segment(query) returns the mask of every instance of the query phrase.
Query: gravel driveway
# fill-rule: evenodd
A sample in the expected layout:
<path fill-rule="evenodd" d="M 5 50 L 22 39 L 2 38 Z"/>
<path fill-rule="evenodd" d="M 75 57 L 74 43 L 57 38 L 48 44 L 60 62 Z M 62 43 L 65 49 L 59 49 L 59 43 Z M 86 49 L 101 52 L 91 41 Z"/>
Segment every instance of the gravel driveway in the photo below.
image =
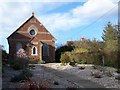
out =
<path fill-rule="evenodd" d="M 37 67 L 31 71 L 35 74 L 34 75 L 32 79 L 38 82 L 40 81 L 39 78 L 41 79 L 41 78 L 43 79 L 50 80 L 51 86 L 51 88 L 102 88 L 102 90 L 107 90 L 105 87 L 98 84 L 89 80 L 86 80 L 79 77 L 75 75 L 67 73 L 53 69 L 49 67 L 47 67 L 47 64 L 43 64 L 45 65 L 34 65 Z M 58 85 L 54 85 L 53 82 L 56 81 L 60 84 Z"/>
<path fill-rule="evenodd" d="M 84 77 L 88 77 L 89 75 L 88 70 L 90 73 L 89 69 L 91 68 L 86 69 L 82 71 L 79 71 L 77 67 L 65 66 L 63 66 L 63 67 L 57 64 L 51 63 L 49 64 L 35 64 L 35 68 L 30 70 L 32 71 L 33 74 L 33 77 L 31 77 L 31 80 L 37 83 L 42 83 L 43 81 L 47 82 L 47 83 L 49 87 L 47 88 L 63 88 L 61 89 L 66 88 L 80 88 L 80 90 L 85 89 L 83 90 L 90 88 L 94 88 L 98 90 L 98 89 L 107 90 L 103 85 L 97 83 L 90 80 L 85 79 Z M 23 83 L 15 83 L 9 82 L 11 77 L 20 73 L 20 71 L 15 71 L 12 69 L 8 67 L 7 68 L 6 66 L 5 71 L 3 75 L 3 79 L 2 82 L 3 88 L 17 88 Z M 101 79 L 93 79 L 98 81 Z M 106 79 L 105 79 L 106 81 L 108 80 Z M 45 82 L 44 85 L 46 85 Z M 110 87 L 109 90 L 111 90 Z M 57 85 L 56 83 L 57 81 Z M 115 90 L 114 88 L 113 90 Z M 117 88 L 116 90 L 118 90 Z"/>

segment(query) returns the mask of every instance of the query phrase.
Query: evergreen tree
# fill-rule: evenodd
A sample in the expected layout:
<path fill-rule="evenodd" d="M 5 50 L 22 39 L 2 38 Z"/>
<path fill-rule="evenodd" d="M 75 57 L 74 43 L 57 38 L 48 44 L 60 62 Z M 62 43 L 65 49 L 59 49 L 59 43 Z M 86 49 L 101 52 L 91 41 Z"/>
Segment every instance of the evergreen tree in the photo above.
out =
<path fill-rule="evenodd" d="M 117 62 L 116 63 L 117 58 L 118 44 L 118 32 L 114 26 L 109 22 L 108 23 L 104 30 L 103 29 L 103 34 L 102 38 L 104 42 L 104 48 L 103 49 L 105 56 L 106 65 L 115 66 L 115 65 Z"/>
<path fill-rule="evenodd" d="M 118 46 L 117 48 L 118 42 L 118 32 L 110 22 L 108 22 L 107 26 L 104 28 L 106 29 L 102 31 L 104 32 L 102 38 L 104 42 L 104 49 L 109 51 L 114 51 L 118 50 Z M 108 49 L 109 49 L 110 50 L 108 50 Z"/>

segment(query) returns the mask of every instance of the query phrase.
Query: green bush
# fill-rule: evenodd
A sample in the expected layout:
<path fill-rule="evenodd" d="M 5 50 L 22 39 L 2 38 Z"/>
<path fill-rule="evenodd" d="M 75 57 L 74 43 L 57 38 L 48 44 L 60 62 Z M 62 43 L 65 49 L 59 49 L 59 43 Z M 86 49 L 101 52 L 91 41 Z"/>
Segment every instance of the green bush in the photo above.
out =
<path fill-rule="evenodd" d="M 45 64 L 46 62 L 44 60 L 40 60 L 40 64 Z"/>
<path fill-rule="evenodd" d="M 17 62 L 15 62 L 12 66 L 12 67 L 14 70 L 18 70 L 22 69 L 22 65 L 21 65 Z"/>
<path fill-rule="evenodd" d="M 82 48 L 75 48 L 73 51 L 73 52 L 78 53 L 82 53 L 89 52 L 88 49 Z"/>
<path fill-rule="evenodd" d="M 65 46 L 61 46 L 56 49 L 55 54 L 55 58 L 56 62 L 60 62 L 60 60 L 62 53 L 66 52 L 71 51 L 74 49 L 74 46 L 69 46 L 63 45 Z"/>
<path fill-rule="evenodd" d="M 76 63 L 80 64 L 87 64 L 87 62 L 83 60 Z"/>
<path fill-rule="evenodd" d="M 38 64 L 38 60 L 36 60 L 35 59 L 34 64 Z"/>
<path fill-rule="evenodd" d="M 119 61 L 118 60 L 119 56 L 118 58 L 118 52 L 116 51 L 112 51 L 108 52 L 107 50 L 105 51 L 104 52 L 104 56 L 105 66 L 108 66 L 118 68 L 120 65 L 118 63 Z"/>
<path fill-rule="evenodd" d="M 62 63 L 59 65 L 64 66 L 65 66 L 65 63 Z"/>
<path fill-rule="evenodd" d="M 64 63 L 65 64 L 70 62 L 71 61 L 70 56 L 70 52 L 66 52 L 62 54 L 60 59 L 61 63 Z"/>
<path fill-rule="evenodd" d="M 19 70 L 24 68 L 28 66 L 29 60 L 24 58 L 16 58 L 13 63 L 12 65 L 11 65 L 14 70 Z"/>

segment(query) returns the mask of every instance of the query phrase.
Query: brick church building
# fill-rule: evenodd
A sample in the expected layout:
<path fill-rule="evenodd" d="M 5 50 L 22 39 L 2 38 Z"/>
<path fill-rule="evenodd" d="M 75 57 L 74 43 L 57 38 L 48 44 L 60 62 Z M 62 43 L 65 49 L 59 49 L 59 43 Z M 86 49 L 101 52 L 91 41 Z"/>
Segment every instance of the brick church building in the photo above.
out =
<path fill-rule="evenodd" d="M 38 21 L 38 20 L 34 15 L 34 13 L 32 13 L 32 16 L 24 23 L 15 31 L 7 38 L 9 46 L 9 59 L 11 60 L 15 57 L 18 50 L 22 48 L 23 49 L 26 51 L 27 55 L 31 58 L 37 58 L 39 60 L 44 60 L 46 62 L 54 62 L 55 60 L 55 39 L 53 35 L 51 35 L 51 33 L 44 27 L 42 23 Z"/>

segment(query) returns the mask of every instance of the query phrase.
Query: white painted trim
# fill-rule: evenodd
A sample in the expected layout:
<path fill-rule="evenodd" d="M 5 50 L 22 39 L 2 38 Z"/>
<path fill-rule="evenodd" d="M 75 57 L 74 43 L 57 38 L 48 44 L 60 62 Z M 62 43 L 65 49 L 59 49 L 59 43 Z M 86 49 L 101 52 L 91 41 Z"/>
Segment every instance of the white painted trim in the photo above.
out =
<path fill-rule="evenodd" d="M 38 50 L 36 46 L 34 46 L 32 46 L 32 51 L 31 55 L 33 56 L 37 56 L 38 54 Z M 35 47 L 36 51 L 36 54 L 33 54 L 33 48 Z"/>
<path fill-rule="evenodd" d="M 42 48 L 43 44 L 41 42 L 40 47 L 40 60 L 42 60 L 42 54 L 43 56 Z"/>
<path fill-rule="evenodd" d="M 28 30 L 27 30 L 30 36 L 33 37 L 37 35 L 38 31 L 39 30 L 35 27 L 37 26 L 31 25 L 32 26 L 28 27 Z M 35 35 L 31 35 L 30 32 L 32 29 L 35 30 Z"/>
<path fill-rule="evenodd" d="M 23 31 L 17 31 L 17 33 L 27 33 L 29 32 Z"/>
<path fill-rule="evenodd" d="M 29 41 L 31 39 L 10 39 L 8 40 L 15 41 Z M 52 42 L 54 40 L 40 40 L 39 43 L 40 41 L 45 42 Z"/>
<path fill-rule="evenodd" d="M 34 41 L 30 42 L 35 45 L 39 44 L 37 43 L 39 42 L 32 42 Z"/>
<path fill-rule="evenodd" d="M 46 42 L 52 42 L 54 40 L 41 40 L 39 41 Z"/>
<path fill-rule="evenodd" d="M 25 34 L 29 33 L 29 32 L 31 29 L 30 30 L 26 32 L 27 31 L 17 31 L 17 33 L 21 33 Z M 51 34 L 48 32 L 41 32 L 37 31 L 37 34 Z M 34 30 L 36 31 L 35 28 Z M 32 29 L 33 29 L 33 28 L 32 27 Z"/>
<path fill-rule="evenodd" d="M 48 32 L 38 32 L 38 34 L 51 34 Z"/>

